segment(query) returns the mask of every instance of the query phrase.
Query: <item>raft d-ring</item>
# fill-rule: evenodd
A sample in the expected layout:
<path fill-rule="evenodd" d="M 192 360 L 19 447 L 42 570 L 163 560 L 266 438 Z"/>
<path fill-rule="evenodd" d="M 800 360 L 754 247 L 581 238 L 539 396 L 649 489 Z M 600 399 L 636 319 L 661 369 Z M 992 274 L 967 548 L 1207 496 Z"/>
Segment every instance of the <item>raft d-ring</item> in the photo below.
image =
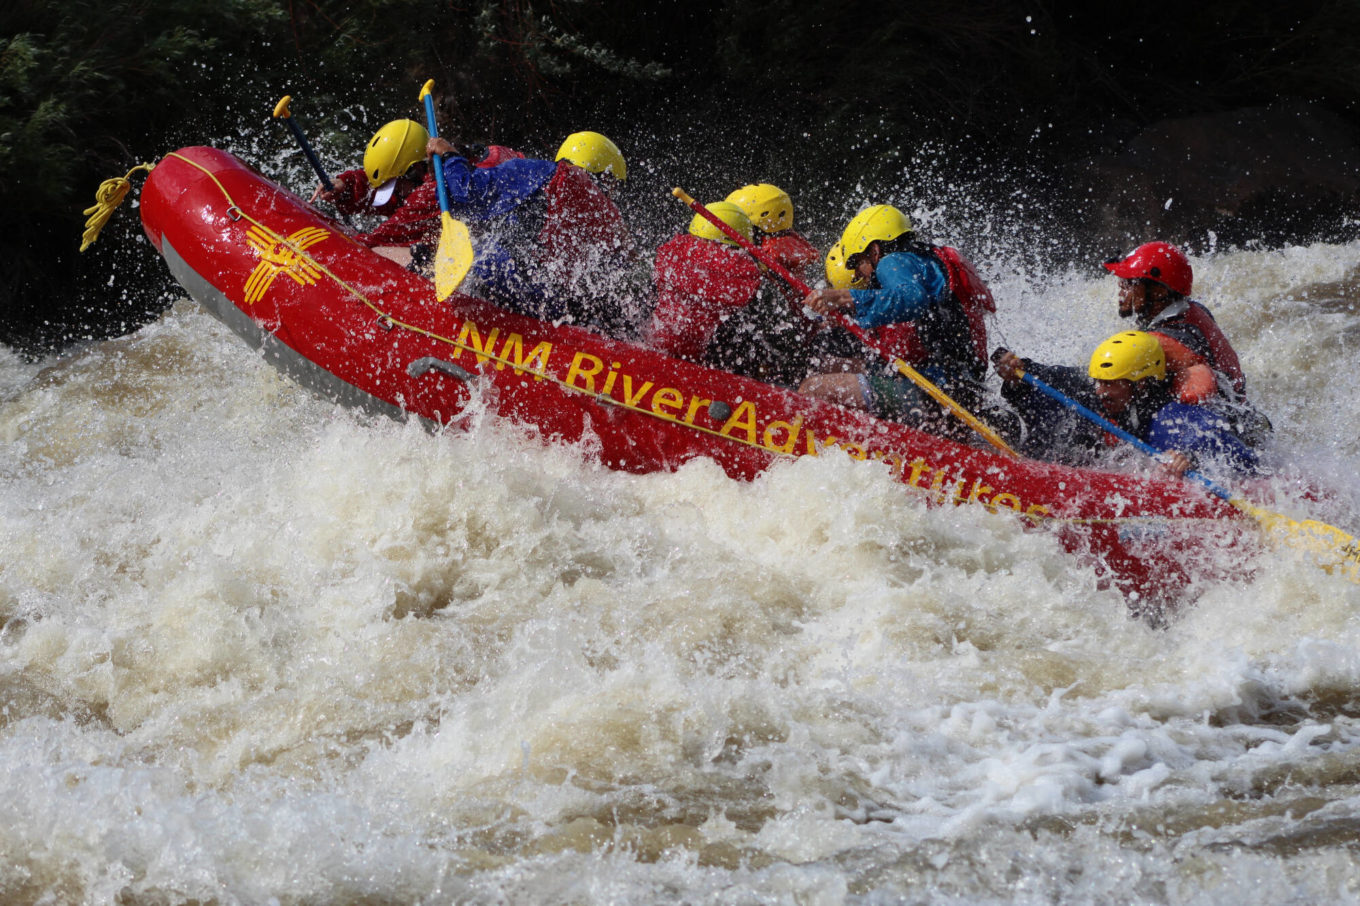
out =
<path fill-rule="evenodd" d="M 393 330 L 395 326 L 394 323 L 390 317 L 386 315 L 379 315 L 377 319 L 378 326 L 387 331 Z"/>
<path fill-rule="evenodd" d="M 419 379 L 432 371 L 441 373 L 469 383 L 475 380 L 475 375 L 458 365 L 433 356 L 428 356 L 412 361 L 407 367 L 408 376 Z"/>
<path fill-rule="evenodd" d="M 227 213 L 230 219 L 234 222 L 239 222 L 244 215 L 243 211 L 236 205 L 232 205 L 227 209 Z"/>

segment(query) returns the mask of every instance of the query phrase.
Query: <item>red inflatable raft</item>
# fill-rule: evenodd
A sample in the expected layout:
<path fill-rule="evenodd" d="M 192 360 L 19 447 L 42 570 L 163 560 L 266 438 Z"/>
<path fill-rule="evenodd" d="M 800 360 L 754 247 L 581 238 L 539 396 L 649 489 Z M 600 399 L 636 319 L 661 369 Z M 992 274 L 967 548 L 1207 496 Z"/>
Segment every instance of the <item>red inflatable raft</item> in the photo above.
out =
<path fill-rule="evenodd" d="M 517 315 L 461 293 L 439 303 L 431 283 L 354 241 L 350 231 L 224 151 L 189 146 L 160 160 L 140 194 L 143 227 L 174 275 L 193 297 L 296 381 L 349 405 L 455 425 L 474 393 L 495 412 L 546 439 L 574 442 L 590 437 L 601 460 L 612 468 L 636 472 L 672 469 L 697 456 L 715 460 L 732 478 L 749 479 L 782 458 L 825 454 L 830 449 L 885 464 L 911 492 L 932 503 L 977 506 L 1055 533 L 1070 552 L 1128 593 L 1163 598 L 1209 568 L 1207 553 L 1229 545 L 1247 556 L 1256 546 L 1255 526 L 1231 506 L 1191 484 L 1011 459 L 993 450 L 966 446 L 761 383 L 666 357 L 648 349 Z"/>

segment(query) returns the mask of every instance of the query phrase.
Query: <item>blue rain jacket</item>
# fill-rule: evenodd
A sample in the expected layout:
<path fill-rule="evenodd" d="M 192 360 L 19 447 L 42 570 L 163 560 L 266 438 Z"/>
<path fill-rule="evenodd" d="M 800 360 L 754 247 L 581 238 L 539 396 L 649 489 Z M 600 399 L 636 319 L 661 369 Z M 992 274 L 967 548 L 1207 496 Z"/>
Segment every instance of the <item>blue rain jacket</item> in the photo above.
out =
<path fill-rule="evenodd" d="M 895 252 L 881 258 L 874 273 L 880 288 L 850 291 L 855 303 L 854 319 L 862 328 L 871 329 L 891 324 L 916 320 L 949 295 L 950 289 L 945 268 L 934 256 L 923 256 L 908 252 Z"/>

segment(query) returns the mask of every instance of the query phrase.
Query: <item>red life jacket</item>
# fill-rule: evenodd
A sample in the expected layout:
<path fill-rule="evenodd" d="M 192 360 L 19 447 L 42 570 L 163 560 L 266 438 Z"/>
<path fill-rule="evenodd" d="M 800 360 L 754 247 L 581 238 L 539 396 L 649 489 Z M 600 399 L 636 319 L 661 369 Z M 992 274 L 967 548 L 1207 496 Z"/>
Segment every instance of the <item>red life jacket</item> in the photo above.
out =
<path fill-rule="evenodd" d="M 632 251 L 633 242 L 617 206 L 586 170 L 564 160 L 559 163 L 546 189 L 546 202 L 541 229 L 537 237 L 540 261 L 564 270 L 555 277 L 561 282 L 570 282 L 584 270 L 609 266 Z"/>
<path fill-rule="evenodd" d="M 1245 393 L 1245 378 L 1237 354 L 1207 308 L 1197 301 L 1186 298 L 1184 311 L 1178 311 L 1179 304 L 1175 304 L 1150 321 L 1144 329 L 1156 331 L 1172 337 L 1206 360 L 1216 373 L 1222 376 L 1240 396 Z"/>
<path fill-rule="evenodd" d="M 398 205 L 389 200 L 390 210 L 375 211 L 369 202 L 372 191 L 367 181 L 367 173 L 362 169 L 353 169 L 338 173 L 331 179 L 334 190 L 333 204 L 338 212 L 347 216 L 363 213 L 377 213 L 390 214 Z"/>
<path fill-rule="evenodd" d="M 433 243 L 437 241 L 441 228 L 440 211 L 436 180 L 431 167 L 423 182 L 392 208 L 395 198 L 382 208 L 374 209 L 378 213 L 392 212 L 388 219 L 371 231 L 356 236 L 357 241 L 367 246 L 409 246 L 421 243 Z"/>
<path fill-rule="evenodd" d="M 927 249 L 943 265 L 952 299 L 941 300 L 939 316 L 941 323 L 938 330 L 923 331 L 918 321 L 904 322 L 882 326 L 869 332 L 881 341 L 883 348 L 912 365 L 931 363 L 944 364 L 951 361 L 978 376 L 985 375 L 988 350 L 985 316 L 996 311 L 994 296 L 971 264 L 954 248 L 946 246 L 931 246 Z M 951 324 L 957 317 L 950 317 L 947 310 L 956 307 L 962 314 L 963 324 Z"/>
<path fill-rule="evenodd" d="M 525 154 L 506 146 L 492 144 L 486 147 L 486 152 L 483 158 L 474 165 L 478 168 L 487 168 L 494 167 L 511 159 L 525 159 Z"/>
<path fill-rule="evenodd" d="M 762 252 L 770 257 L 805 284 L 809 282 L 810 269 L 822 259 L 819 250 L 798 233 L 790 229 L 774 235 L 765 236 L 759 247 Z M 780 285 L 787 296 L 801 298 L 801 293 L 781 281 Z"/>
<path fill-rule="evenodd" d="M 674 237 L 657 250 L 654 267 L 657 302 L 648 334 L 648 345 L 670 355 L 694 361 L 701 361 L 714 333 L 726 314 L 749 303 L 761 286 L 761 273 L 755 261 L 741 249 L 686 233 Z"/>

